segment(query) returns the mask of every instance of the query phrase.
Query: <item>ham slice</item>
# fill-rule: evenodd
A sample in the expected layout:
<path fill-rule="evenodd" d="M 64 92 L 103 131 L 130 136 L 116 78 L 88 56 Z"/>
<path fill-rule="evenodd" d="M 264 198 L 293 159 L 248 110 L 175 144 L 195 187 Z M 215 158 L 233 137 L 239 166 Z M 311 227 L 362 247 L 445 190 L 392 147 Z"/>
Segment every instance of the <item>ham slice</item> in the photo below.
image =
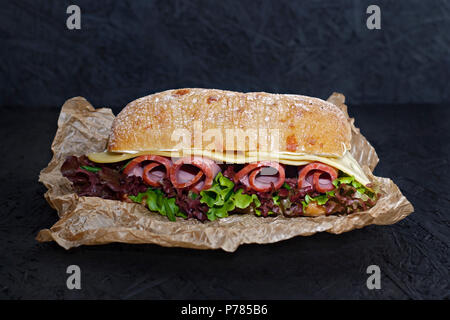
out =
<path fill-rule="evenodd" d="M 144 155 L 138 157 L 134 159 L 127 165 L 123 171 L 126 175 L 130 176 L 132 175 L 142 177 L 145 183 L 151 186 L 157 187 L 161 185 L 161 182 L 164 178 L 169 176 L 172 165 L 172 161 L 167 158 L 155 155 Z"/>
<path fill-rule="evenodd" d="M 300 188 L 311 186 L 315 190 L 322 193 L 333 190 L 334 188 L 332 181 L 336 179 L 338 175 L 337 170 L 327 165 L 318 162 L 314 162 L 307 165 L 299 169 L 298 186 Z"/>
<path fill-rule="evenodd" d="M 247 165 L 238 172 L 234 177 L 235 183 L 239 181 L 248 187 L 256 191 L 261 192 L 267 192 L 272 190 L 273 187 L 277 191 L 283 184 L 285 180 L 285 171 L 283 166 L 277 162 L 269 161 L 261 161 L 259 162 L 251 163 Z"/>
<path fill-rule="evenodd" d="M 171 168 L 170 177 L 173 186 L 178 189 L 187 188 L 197 193 L 203 190 L 208 189 L 212 186 L 214 178 L 220 171 L 220 167 L 212 160 L 207 158 L 196 156 L 189 156 L 180 159 L 175 162 Z"/>

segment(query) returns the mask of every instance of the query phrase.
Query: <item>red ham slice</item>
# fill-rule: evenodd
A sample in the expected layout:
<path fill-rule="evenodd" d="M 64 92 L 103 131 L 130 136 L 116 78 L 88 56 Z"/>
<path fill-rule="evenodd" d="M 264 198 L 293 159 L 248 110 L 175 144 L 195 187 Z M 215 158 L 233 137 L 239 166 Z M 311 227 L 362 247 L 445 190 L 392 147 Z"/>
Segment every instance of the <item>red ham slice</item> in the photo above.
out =
<path fill-rule="evenodd" d="M 175 162 L 171 168 L 170 177 L 172 183 L 174 187 L 179 189 L 184 188 L 188 188 L 197 193 L 204 189 L 208 189 L 212 186 L 214 178 L 220 171 L 220 167 L 212 160 L 207 158 L 196 156 L 189 156 L 180 159 Z"/>
<path fill-rule="evenodd" d="M 134 159 L 127 165 L 123 171 L 127 176 L 133 175 L 137 176 L 142 177 L 145 183 L 152 186 L 157 187 L 161 185 L 162 179 L 170 174 L 170 170 L 172 166 L 172 162 L 167 158 L 155 155 L 143 155 L 145 156 L 140 156 Z"/>
<path fill-rule="evenodd" d="M 234 177 L 235 183 L 239 181 L 248 187 L 256 191 L 263 192 L 269 192 L 272 188 L 272 184 L 275 190 L 280 189 L 283 184 L 285 180 L 285 172 L 284 167 L 277 162 L 269 161 L 261 161 L 259 162 L 251 163 L 247 165 L 238 172 Z"/>
<path fill-rule="evenodd" d="M 334 188 L 332 181 L 336 179 L 338 175 L 337 170 L 327 165 L 318 162 L 314 162 L 307 165 L 303 167 L 299 170 L 298 185 L 299 188 L 303 188 L 308 186 L 312 186 L 315 190 L 322 193 L 333 190 Z"/>

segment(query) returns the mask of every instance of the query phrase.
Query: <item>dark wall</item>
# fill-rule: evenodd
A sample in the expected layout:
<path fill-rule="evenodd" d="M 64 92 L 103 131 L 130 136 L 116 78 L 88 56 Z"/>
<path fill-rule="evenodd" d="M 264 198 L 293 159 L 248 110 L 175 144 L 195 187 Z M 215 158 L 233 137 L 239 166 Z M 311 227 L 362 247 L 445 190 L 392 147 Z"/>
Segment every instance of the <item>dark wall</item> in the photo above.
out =
<path fill-rule="evenodd" d="M 96 106 L 121 107 L 135 98 L 165 89 L 181 87 L 204 87 L 246 91 L 261 91 L 304 94 L 326 98 L 333 90 L 346 94 L 349 104 L 366 103 L 450 102 L 449 70 L 450 66 L 450 0 L 363 1 L 359 0 L 293 1 L 212 1 L 42 1 L 30 0 L 26 1 L 1 1 L 0 20 L 0 106 L 60 106 L 65 99 L 82 94 Z M 381 6 L 381 30 L 368 30 L 366 26 L 366 8 L 370 3 Z M 66 9 L 71 3 L 81 6 L 81 30 L 67 30 L 66 25 Z"/>

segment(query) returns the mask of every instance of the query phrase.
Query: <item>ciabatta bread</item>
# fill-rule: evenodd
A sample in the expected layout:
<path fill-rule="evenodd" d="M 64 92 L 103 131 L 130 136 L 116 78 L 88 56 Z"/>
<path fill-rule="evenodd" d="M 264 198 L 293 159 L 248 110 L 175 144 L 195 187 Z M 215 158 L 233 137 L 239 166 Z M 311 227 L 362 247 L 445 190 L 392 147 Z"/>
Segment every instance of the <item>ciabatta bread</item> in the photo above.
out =
<path fill-rule="evenodd" d="M 277 152 L 309 154 L 334 157 L 342 157 L 346 150 L 350 150 L 351 130 L 347 115 L 339 108 L 333 104 L 320 99 L 300 95 L 274 94 L 260 92 L 244 93 L 211 89 L 186 88 L 161 92 L 138 99 L 128 104 L 114 120 L 108 144 L 108 151 L 113 152 L 147 151 L 152 150 L 172 150 L 180 147 L 179 132 L 190 133 L 189 148 L 199 148 L 194 129 L 206 132 L 211 129 L 221 133 L 223 138 L 227 139 L 227 129 L 247 131 L 257 130 L 268 133 L 278 131 Z M 261 151 L 261 144 L 240 143 L 236 141 L 232 147 L 227 143 L 215 144 L 216 150 Z M 203 143 L 202 148 L 209 144 Z"/>

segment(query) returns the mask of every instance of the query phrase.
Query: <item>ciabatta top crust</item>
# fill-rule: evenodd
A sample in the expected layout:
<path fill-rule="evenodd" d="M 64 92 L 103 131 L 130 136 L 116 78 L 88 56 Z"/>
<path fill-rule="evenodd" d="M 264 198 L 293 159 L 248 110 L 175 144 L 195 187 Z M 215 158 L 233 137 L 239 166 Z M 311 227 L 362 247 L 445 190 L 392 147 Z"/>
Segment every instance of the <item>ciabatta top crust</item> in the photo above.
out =
<path fill-rule="evenodd" d="M 211 148 L 211 141 L 214 141 L 214 150 L 259 151 L 308 154 L 336 157 L 342 157 L 346 150 L 350 150 L 351 130 L 347 115 L 334 104 L 319 99 L 306 96 L 285 94 L 273 94 L 262 92 L 244 93 L 211 89 L 186 88 L 161 92 L 138 99 L 128 104 L 114 120 L 108 144 L 108 152 L 120 152 L 179 149 L 181 136 L 190 135 L 188 145 L 184 144 L 184 148 L 199 148 L 198 131 L 203 133 L 203 141 L 200 148 Z M 232 146 L 226 142 L 231 131 L 226 129 L 240 130 L 252 134 L 256 129 L 260 136 L 273 134 L 269 144 L 263 147 L 263 143 L 241 143 L 236 139 Z M 223 142 L 218 142 L 217 134 L 222 135 Z"/>

